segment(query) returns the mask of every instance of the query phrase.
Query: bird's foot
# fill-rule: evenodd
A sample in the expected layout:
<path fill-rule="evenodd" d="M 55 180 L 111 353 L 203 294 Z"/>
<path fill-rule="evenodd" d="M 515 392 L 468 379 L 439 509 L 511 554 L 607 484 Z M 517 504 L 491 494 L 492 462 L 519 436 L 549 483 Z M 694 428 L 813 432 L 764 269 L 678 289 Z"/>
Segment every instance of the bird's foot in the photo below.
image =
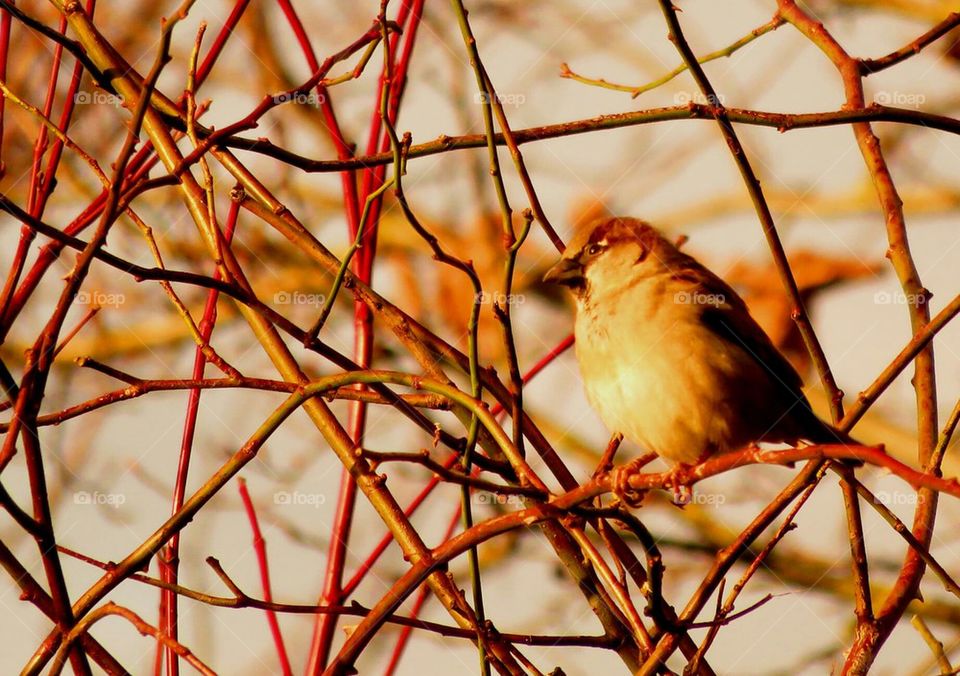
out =
<path fill-rule="evenodd" d="M 668 472 L 664 487 L 672 490 L 674 504 L 681 508 L 683 508 L 693 500 L 693 492 L 691 487 L 686 481 L 687 477 L 687 473 L 692 466 L 685 463 L 677 463 Z"/>
<path fill-rule="evenodd" d="M 653 459 L 649 456 L 643 456 L 623 465 L 615 467 L 611 472 L 611 487 L 615 497 L 630 508 L 637 508 L 641 506 L 647 490 L 634 488 L 629 483 L 630 478 L 641 470 L 641 469 Z"/>
<path fill-rule="evenodd" d="M 693 490 L 691 485 L 694 479 L 690 472 L 694 467 L 706 461 L 717 453 L 716 446 L 710 445 L 701 452 L 694 464 L 690 464 L 683 462 L 676 463 L 668 473 L 664 488 L 672 488 L 674 504 L 682 508 L 693 501 Z"/>

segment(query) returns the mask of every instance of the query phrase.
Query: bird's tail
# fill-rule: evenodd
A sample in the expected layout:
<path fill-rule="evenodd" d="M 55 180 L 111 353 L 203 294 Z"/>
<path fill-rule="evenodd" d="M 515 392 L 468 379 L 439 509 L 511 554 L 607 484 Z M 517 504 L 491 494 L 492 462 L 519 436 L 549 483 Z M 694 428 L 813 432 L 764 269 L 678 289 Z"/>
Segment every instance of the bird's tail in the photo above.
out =
<path fill-rule="evenodd" d="M 811 412 L 811 416 L 816 422 L 808 426 L 809 432 L 802 437 L 806 441 L 816 444 L 841 444 L 849 446 L 864 446 L 864 444 L 847 433 L 828 423 L 822 420 Z M 863 462 L 855 459 L 845 459 L 843 463 L 853 466 L 862 466 Z"/>
<path fill-rule="evenodd" d="M 863 446 L 864 444 L 847 433 L 830 424 L 818 419 L 820 424 L 820 433 L 815 437 L 809 440 L 816 443 L 843 444 L 848 445 Z"/>

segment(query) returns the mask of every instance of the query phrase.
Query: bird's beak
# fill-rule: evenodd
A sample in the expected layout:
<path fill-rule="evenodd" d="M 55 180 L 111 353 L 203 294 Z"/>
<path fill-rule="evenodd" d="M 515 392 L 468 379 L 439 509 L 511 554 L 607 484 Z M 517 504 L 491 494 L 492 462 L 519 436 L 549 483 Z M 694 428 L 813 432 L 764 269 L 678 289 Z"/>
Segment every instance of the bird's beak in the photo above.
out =
<path fill-rule="evenodd" d="M 574 287 L 583 283 L 583 268 L 578 260 L 571 258 L 561 258 L 557 263 L 546 272 L 543 278 L 543 282 L 554 283 Z"/>

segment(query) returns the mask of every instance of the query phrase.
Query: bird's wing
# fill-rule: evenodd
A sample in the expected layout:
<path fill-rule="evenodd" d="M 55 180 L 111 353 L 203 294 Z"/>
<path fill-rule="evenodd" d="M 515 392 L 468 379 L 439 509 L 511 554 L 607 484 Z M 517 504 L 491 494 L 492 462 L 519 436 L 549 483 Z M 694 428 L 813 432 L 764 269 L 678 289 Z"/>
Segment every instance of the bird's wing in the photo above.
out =
<path fill-rule="evenodd" d="M 816 443 L 843 443 L 855 445 L 861 444 L 847 434 L 822 421 L 813 411 L 802 389 L 803 381 L 790 362 L 783 356 L 757 322 L 751 316 L 745 302 L 728 284 L 711 272 L 697 265 L 682 264 L 674 273 L 675 278 L 691 283 L 691 293 L 699 293 L 708 302 L 700 304 L 702 320 L 716 335 L 731 344 L 739 347 L 753 357 L 781 387 L 786 402 L 796 403 L 792 414 L 805 432 L 803 438 Z"/>
<path fill-rule="evenodd" d="M 724 340 L 744 350 L 755 359 L 793 396 L 805 401 L 802 391 L 803 380 L 790 363 L 780 352 L 750 314 L 746 304 L 736 291 L 720 278 L 708 270 L 694 263 L 697 267 L 682 265 L 674 271 L 674 278 L 691 283 L 691 293 L 698 293 L 704 302 L 699 303 L 702 318 L 706 326 Z"/>

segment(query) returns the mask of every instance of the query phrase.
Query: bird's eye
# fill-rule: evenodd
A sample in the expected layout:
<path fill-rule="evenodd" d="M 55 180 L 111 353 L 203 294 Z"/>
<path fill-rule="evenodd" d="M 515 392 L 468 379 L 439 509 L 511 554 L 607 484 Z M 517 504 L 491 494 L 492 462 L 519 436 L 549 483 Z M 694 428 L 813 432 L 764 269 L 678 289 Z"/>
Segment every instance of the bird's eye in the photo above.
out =
<path fill-rule="evenodd" d="M 595 243 L 590 245 L 587 249 L 587 255 L 593 256 L 599 254 L 604 248 L 599 244 Z"/>

